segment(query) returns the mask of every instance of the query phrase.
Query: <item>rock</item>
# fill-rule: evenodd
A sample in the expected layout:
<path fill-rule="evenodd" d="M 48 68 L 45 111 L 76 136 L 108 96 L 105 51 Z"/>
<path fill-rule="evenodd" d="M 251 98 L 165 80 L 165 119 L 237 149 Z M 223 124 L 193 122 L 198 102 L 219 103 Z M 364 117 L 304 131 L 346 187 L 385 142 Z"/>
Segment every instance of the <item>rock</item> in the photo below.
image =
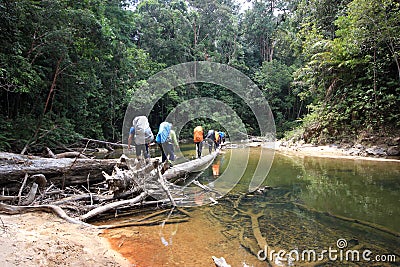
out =
<path fill-rule="evenodd" d="M 387 155 L 384 149 L 380 147 L 374 146 L 373 147 L 366 149 L 366 151 L 368 155 L 381 156 L 385 156 Z"/>
<path fill-rule="evenodd" d="M 387 155 L 390 156 L 399 156 L 400 154 L 400 150 L 399 146 L 390 146 L 387 151 Z"/>
<path fill-rule="evenodd" d="M 348 143 L 343 143 L 342 142 L 341 147 L 345 149 L 350 149 L 352 146 L 352 144 Z"/>
<path fill-rule="evenodd" d="M 384 143 L 388 146 L 396 146 L 400 145 L 400 137 L 388 137 L 383 139 Z"/>
<path fill-rule="evenodd" d="M 360 156 L 362 152 L 362 150 L 356 148 L 352 148 L 348 150 L 347 153 L 349 155 L 356 156 Z"/>
<path fill-rule="evenodd" d="M 362 150 L 366 148 L 361 144 L 356 144 L 354 147 L 357 149 Z"/>

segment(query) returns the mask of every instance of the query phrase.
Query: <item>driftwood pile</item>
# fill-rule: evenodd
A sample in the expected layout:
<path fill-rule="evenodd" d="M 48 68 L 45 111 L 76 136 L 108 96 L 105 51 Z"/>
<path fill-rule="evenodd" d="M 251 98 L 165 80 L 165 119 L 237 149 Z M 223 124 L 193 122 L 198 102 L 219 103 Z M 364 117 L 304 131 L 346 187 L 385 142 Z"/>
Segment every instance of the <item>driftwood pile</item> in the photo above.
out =
<path fill-rule="evenodd" d="M 174 192 L 172 183 L 168 181 L 178 177 L 186 176 L 201 166 L 211 163 L 218 153 L 216 152 L 207 156 L 169 168 L 165 165 L 159 163 L 158 159 L 142 160 L 131 159 L 123 155 L 120 159 L 91 159 L 82 157 L 68 158 L 60 158 L 56 157 L 48 158 L 34 157 L 0 152 L 0 213 L 13 214 L 34 211 L 43 211 L 52 212 L 69 222 L 88 225 L 86 222 L 94 218 L 98 219 L 128 211 L 134 207 L 161 205 L 176 206 L 176 201 L 182 204 L 184 200 L 184 195 Z"/>

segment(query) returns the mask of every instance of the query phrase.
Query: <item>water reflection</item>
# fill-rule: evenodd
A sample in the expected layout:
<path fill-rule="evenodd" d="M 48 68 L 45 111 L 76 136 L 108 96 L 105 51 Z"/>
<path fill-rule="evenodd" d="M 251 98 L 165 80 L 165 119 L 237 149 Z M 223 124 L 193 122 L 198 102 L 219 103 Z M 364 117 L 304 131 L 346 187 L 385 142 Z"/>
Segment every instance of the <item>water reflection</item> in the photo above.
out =
<path fill-rule="evenodd" d="M 213 177 L 216 178 L 219 176 L 220 166 L 221 159 L 217 159 L 212 165 L 212 167 Z"/>
<path fill-rule="evenodd" d="M 400 175 L 400 164 L 393 162 L 381 162 L 318 158 L 312 157 L 299 158 L 276 155 L 277 158 L 268 177 L 267 184 L 274 187 L 284 187 L 293 192 L 294 197 L 308 206 L 323 212 L 328 212 L 385 226 L 400 233 L 400 185 L 399 181 Z"/>

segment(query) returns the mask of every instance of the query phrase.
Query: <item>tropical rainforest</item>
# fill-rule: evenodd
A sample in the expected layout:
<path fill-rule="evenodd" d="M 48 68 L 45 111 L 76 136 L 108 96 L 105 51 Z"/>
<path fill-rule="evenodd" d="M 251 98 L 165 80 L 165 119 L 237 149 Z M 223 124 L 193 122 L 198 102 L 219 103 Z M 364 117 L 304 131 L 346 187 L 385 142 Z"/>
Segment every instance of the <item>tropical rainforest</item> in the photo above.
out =
<path fill-rule="evenodd" d="M 400 136 L 400 0 L 257 0 L 246 1 L 220 0 L 145 0 L 139 1 L 107 0 L 0 0 L 0 150 L 19 152 L 25 150 L 32 152 L 41 150 L 45 146 L 54 148 L 79 141 L 84 137 L 121 143 L 124 115 L 133 94 L 139 90 L 149 77 L 168 67 L 190 61 L 210 61 L 228 65 L 241 71 L 256 83 L 266 98 L 274 116 L 278 138 L 296 139 L 311 143 L 331 143 L 371 137 Z M 149 117 L 154 132 L 170 111 L 182 101 L 196 97 L 212 97 L 223 101 L 242 117 L 249 133 L 256 136 L 259 132 L 250 110 L 237 95 L 211 84 L 196 84 L 174 89 L 163 95 L 154 107 Z M 207 128 L 216 127 L 213 121 L 198 119 L 181 132 L 180 138 L 188 138 L 195 123 L 201 123 Z"/>

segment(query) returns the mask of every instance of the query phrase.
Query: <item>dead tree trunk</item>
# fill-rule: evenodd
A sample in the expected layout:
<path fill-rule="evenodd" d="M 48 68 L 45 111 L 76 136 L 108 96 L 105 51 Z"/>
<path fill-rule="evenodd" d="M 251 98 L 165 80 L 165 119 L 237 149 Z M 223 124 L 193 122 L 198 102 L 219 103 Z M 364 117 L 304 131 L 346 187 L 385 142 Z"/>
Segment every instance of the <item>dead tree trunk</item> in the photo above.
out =
<path fill-rule="evenodd" d="M 177 165 L 169 169 L 163 174 L 163 178 L 166 180 L 172 180 L 172 179 L 181 177 L 189 173 L 202 170 L 204 167 L 212 163 L 215 158 L 218 155 L 219 151 L 218 149 L 217 151 L 203 157 L 199 159 L 197 159 L 180 164 Z"/>
<path fill-rule="evenodd" d="M 119 159 L 106 159 L 100 160 L 96 159 L 70 158 L 59 158 L 61 159 L 34 157 L 9 153 L 0 153 L 0 186 L 5 186 L 12 191 L 20 189 L 20 183 L 26 174 L 34 175 L 40 173 L 46 176 L 51 182 L 58 183 L 66 177 L 68 177 L 66 182 L 69 184 L 87 183 L 88 175 L 91 182 L 103 181 L 102 171 L 107 171 L 111 172 L 116 164 L 119 162 Z"/>
<path fill-rule="evenodd" d="M 102 173 L 106 180 L 109 189 L 113 192 L 115 197 L 133 188 L 134 186 L 139 187 L 149 187 L 151 178 L 148 177 L 154 176 L 154 181 L 159 181 L 158 176 L 155 176 L 156 172 L 154 172 L 158 167 L 158 160 L 153 160 L 145 165 L 138 163 L 127 170 L 122 170 L 116 167 L 110 176 L 105 172 Z M 204 156 L 200 159 L 190 161 L 176 165 L 165 171 L 162 176 L 163 180 L 169 181 L 183 176 L 192 172 L 200 171 L 213 162 L 213 161 L 220 151 L 218 150 L 211 154 Z M 128 165 L 132 165 L 132 163 L 128 163 Z M 142 180 L 145 182 L 140 182 Z"/>
<path fill-rule="evenodd" d="M 60 159 L 32 157 L 7 153 L 0 153 L 0 182 L 9 186 L 11 182 L 15 183 L 17 197 L 0 196 L 0 200 L 12 201 L 19 200 L 20 204 L 26 206 L 13 206 L 0 203 L 0 212 L 12 214 L 23 212 L 40 210 L 53 212 L 62 218 L 74 223 L 86 224 L 82 222 L 113 210 L 124 209 L 142 204 L 150 194 L 153 198 L 155 193 L 163 199 L 155 202 L 162 203 L 171 202 L 172 206 L 176 206 L 176 201 L 182 201 L 183 197 L 179 194 L 173 194 L 169 187 L 170 183 L 166 181 L 166 177 L 170 179 L 181 176 L 194 171 L 200 171 L 207 165 L 211 164 L 219 151 L 202 158 L 176 165 L 161 175 L 159 163 L 157 159 L 138 161 L 123 156 L 119 159 L 112 160 L 76 159 L 64 158 Z M 38 205 L 35 196 L 39 186 L 46 184 L 44 176 L 49 180 L 55 183 L 62 183 L 51 179 L 60 179 L 60 173 L 62 182 L 68 174 L 68 184 L 79 183 L 88 183 L 86 188 L 89 193 L 78 191 L 79 195 L 69 196 L 50 202 L 59 205 L 73 201 L 75 205 L 62 205 L 79 209 L 73 209 L 79 214 L 75 218 L 67 216 L 60 206 L 52 205 Z M 114 197 L 102 195 L 98 193 L 90 193 L 89 184 L 86 173 L 101 172 L 102 170 L 109 190 L 114 193 Z M 21 202 L 22 192 L 29 181 L 27 175 L 41 173 L 40 177 L 36 177 L 30 192 Z M 120 199 L 124 196 L 132 198 L 113 202 L 116 198 Z M 114 169 L 113 175 L 107 175 L 106 171 L 110 171 Z M 87 205 L 82 207 L 81 203 L 73 200 L 79 200 Z M 79 215 L 82 210 L 88 211 L 83 215 Z M 77 180 L 70 180 L 76 177 L 82 177 Z M 100 176 L 100 180 L 104 182 L 104 178 Z M 98 192 L 104 189 L 98 188 Z M 51 175 L 58 175 L 57 177 Z"/>

